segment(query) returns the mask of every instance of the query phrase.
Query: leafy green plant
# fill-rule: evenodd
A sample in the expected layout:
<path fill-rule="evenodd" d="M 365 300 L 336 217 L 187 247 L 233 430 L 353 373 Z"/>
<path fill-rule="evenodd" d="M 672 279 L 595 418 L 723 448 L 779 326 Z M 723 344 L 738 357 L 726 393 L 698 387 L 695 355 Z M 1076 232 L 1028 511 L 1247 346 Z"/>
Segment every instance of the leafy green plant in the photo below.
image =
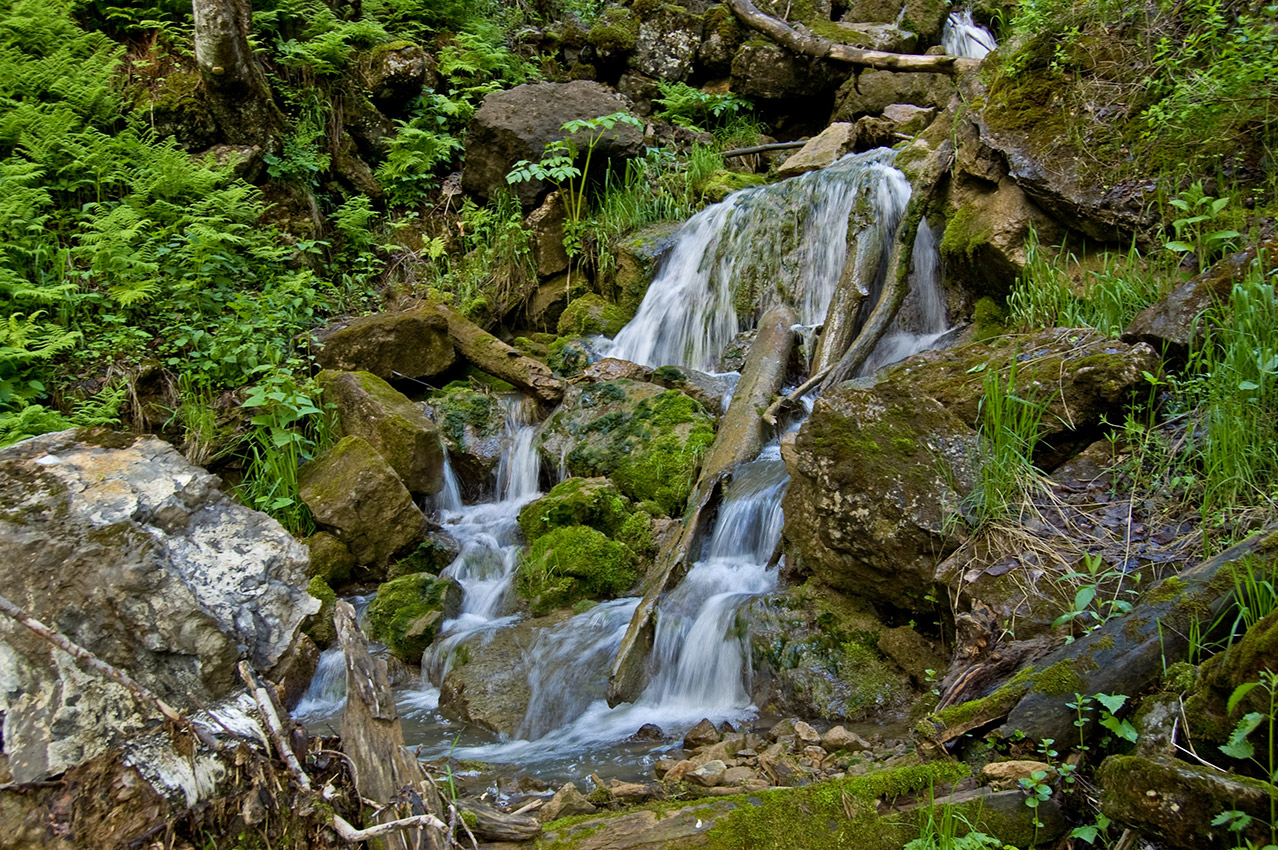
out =
<path fill-rule="evenodd" d="M 1085 634 L 1095 630 L 1111 619 L 1129 612 L 1134 604 L 1123 596 L 1135 593 L 1131 588 L 1124 591 L 1123 585 L 1127 576 L 1122 570 L 1113 569 L 1103 570 L 1104 562 L 1100 554 L 1088 553 L 1083 556 L 1083 570 L 1071 572 L 1059 577 L 1058 581 L 1079 583 L 1070 609 L 1055 620 L 1053 626 L 1080 623 Z M 1104 593 L 1105 584 L 1116 585 L 1111 593 Z M 1067 643 L 1073 640 L 1072 633 L 1067 639 Z"/>
<path fill-rule="evenodd" d="M 1242 235 L 1234 229 L 1211 229 L 1230 201 L 1229 197 L 1214 198 L 1204 193 L 1201 181 L 1195 181 L 1187 191 L 1167 202 L 1183 215 L 1171 222 L 1177 238 L 1164 244 L 1167 249 L 1179 254 L 1193 253 L 1199 268 L 1205 268 L 1215 258 Z"/>
<path fill-rule="evenodd" d="M 1232 715 L 1245 698 L 1259 688 L 1267 698 L 1267 711 L 1247 713 L 1238 721 L 1226 744 L 1219 746 L 1220 751 L 1231 758 L 1251 762 L 1269 784 L 1278 784 L 1278 744 L 1275 740 L 1275 733 L 1278 729 L 1278 675 L 1269 669 L 1263 669 L 1257 680 L 1240 684 L 1232 693 L 1227 703 L 1227 710 Z M 1253 822 L 1251 816 L 1241 811 L 1224 811 L 1211 821 L 1213 825 L 1226 825 L 1231 831 L 1242 832 Z M 1278 845 L 1278 795 L 1271 794 L 1269 820 L 1270 846 Z M 1266 732 L 1267 750 L 1263 758 L 1257 756 L 1255 746 L 1248 738 L 1263 726 Z"/>
<path fill-rule="evenodd" d="M 677 125 L 700 130 L 708 130 L 725 127 L 735 119 L 746 117 L 753 109 L 753 103 L 746 98 L 731 93 L 715 94 L 701 91 L 681 82 L 658 81 L 659 96 L 653 100 L 655 118 Z"/>

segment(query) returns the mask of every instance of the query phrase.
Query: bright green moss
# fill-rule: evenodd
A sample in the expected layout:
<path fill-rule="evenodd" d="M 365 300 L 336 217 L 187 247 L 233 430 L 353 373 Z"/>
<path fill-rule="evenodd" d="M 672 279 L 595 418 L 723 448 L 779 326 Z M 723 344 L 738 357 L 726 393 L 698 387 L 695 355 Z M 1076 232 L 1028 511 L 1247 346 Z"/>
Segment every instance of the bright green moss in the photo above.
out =
<path fill-rule="evenodd" d="M 336 638 L 333 616 L 337 596 L 335 592 L 322 577 L 317 575 L 310 580 L 307 587 L 308 594 L 321 601 L 321 608 L 317 613 L 308 617 L 302 630 L 321 648 L 329 646 Z"/>
<path fill-rule="evenodd" d="M 991 234 L 988 223 L 982 221 L 979 212 L 972 206 L 962 206 L 952 215 L 947 223 L 940 249 L 942 255 L 961 256 L 971 260 L 976 250 L 988 242 Z"/>
<path fill-rule="evenodd" d="M 627 317 L 622 309 L 607 301 L 597 294 L 589 293 L 575 299 L 566 307 L 557 324 L 557 330 L 562 335 L 591 336 L 601 334 L 611 337 L 616 335 L 626 323 Z"/>
<path fill-rule="evenodd" d="M 413 573 L 383 583 L 378 588 L 376 597 L 367 609 L 370 636 L 387 644 L 393 655 L 407 663 L 418 664 L 426 648 L 433 642 L 438 624 L 450 616 L 456 616 L 460 609 L 461 589 L 452 579 L 439 579 L 428 573 Z"/>
<path fill-rule="evenodd" d="M 639 577 L 636 567 L 637 559 L 634 553 L 623 544 L 609 539 L 597 530 L 584 526 L 566 526 L 553 529 L 537 539 L 522 558 L 517 571 L 515 587 L 520 596 L 529 601 L 534 616 L 540 616 L 558 608 L 568 607 L 584 598 L 609 599 L 626 592 Z"/>
<path fill-rule="evenodd" d="M 578 525 L 591 527 L 611 537 L 616 536 L 631 515 L 630 503 L 612 482 L 602 479 L 570 478 L 554 486 L 549 493 L 525 506 L 519 513 L 519 523 L 526 541 L 530 544 L 557 527 Z"/>

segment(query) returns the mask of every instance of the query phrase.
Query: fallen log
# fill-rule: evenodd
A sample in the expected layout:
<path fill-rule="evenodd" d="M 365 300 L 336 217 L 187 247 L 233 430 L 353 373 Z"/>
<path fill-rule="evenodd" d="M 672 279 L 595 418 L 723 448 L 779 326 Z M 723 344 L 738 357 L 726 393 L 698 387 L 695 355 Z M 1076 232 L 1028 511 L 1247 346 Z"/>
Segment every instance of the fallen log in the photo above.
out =
<path fill-rule="evenodd" d="M 902 54 L 859 48 L 852 45 L 834 42 L 809 33 L 796 30 L 784 22 L 761 11 L 749 0 L 728 0 L 729 7 L 743 24 L 767 36 L 780 45 L 796 53 L 816 58 L 885 70 L 912 72 L 924 72 L 956 74 L 976 65 L 980 61 L 944 55 L 928 55 Z"/>
<path fill-rule="evenodd" d="M 726 151 L 721 155 L 724 159 L 744 156 L 778 150 L 801 148 L 807 144 L 809 140 L 805 139 L 796 141 L 778 142 L 734 149 Z"/>
<path fill-rule="evenodd" d="M 559 403 L 563 395 L 563 384 L 546 365 L 512 347 L 468 320 L 451 308 L 443 305 L 436 305 L 436 310 L 448 321 L 448 334 L 457 352 L 479 369 L 511 384 L 545 404 Z"/>
<path fill-rule="evenodd" d="M 496 809 L 478 802 L 469 801 L 459 803 L 458 807 L 464 815 L 471 815 L 469 819 L 471 828 L 476 837 L 488 841 L 517 842 L 530 841 L 540 836 L 542 831 L 541 823 L 533 816 L 525 814 L 504 813 Z"/>
<path fill-rule="evenodd" d="M 402 730 L 384 661 L 370 656 L 367 641 L 357 625 L 353 606 L 339 599 L 334 614 L 337 636 L 346 661 L 347 701 L 341 725 L 342 748 L 354 769 L 357 791 L 362 798 L 383 802 L 406 801 L 407 817 L 421 818 L 422 827 L 412 831 L 398 829 L 385 837 L 385 844 L 391 850 L 440 850 L 449 844 L 449 834 L 433 825 L 442 822 L 443 803 L 418 761 L 404 746 Z M 379 825 L 403 819 L 396 806 L 386 806 L 376 819 Z"/>
<path fill-rule="evenodd" d="M 702 538 L 710 531 L 711 520 L 727 479 L 739 465 L 754 459 L 762 448 L 769 431 L 760 413 L 780 391 L 794 343 L 793 326 L 797 320 L 794 309 L 782 304 L 769 310 L 760 321 L 758 334 L 752 346 L 727 413 L 723 417 L 716 437 L 705 457 L 700 475 L 688 502 L 694 506 L 678 539 L 659 554 L 655 578 L 648 586 L 620 646 L 610 674 L 607 697 L 611 706 L 637 698 L 644 685 L 645 661 L 655 635 L 655 618 L 658 600 L 681 580 L 691 560 L 696 558 Z"/>

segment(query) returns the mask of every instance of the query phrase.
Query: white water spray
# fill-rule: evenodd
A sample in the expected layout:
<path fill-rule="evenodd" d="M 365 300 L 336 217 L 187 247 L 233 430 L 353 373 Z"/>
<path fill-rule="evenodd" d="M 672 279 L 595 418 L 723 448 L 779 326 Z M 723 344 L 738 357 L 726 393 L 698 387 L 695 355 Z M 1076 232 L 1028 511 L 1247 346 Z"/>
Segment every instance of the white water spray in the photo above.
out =
<path fill-rule="evenodd" d="M 951 13 L 944 24 L 942 32 L 942 46 L 947 55 L 982 59 L 998 45 L 990 31 L 973 22 L 971 10 L 965 10 Z"/>

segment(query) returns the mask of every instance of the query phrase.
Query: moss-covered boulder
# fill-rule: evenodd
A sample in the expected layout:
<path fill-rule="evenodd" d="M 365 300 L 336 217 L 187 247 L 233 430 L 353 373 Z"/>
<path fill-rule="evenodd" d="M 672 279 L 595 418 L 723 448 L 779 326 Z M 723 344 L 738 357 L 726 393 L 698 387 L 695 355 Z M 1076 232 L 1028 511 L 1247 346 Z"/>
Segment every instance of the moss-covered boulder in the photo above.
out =
<path fill-rule="evenodd" d="M 501 457 L 501 440 L 505 427 L 505 410 L 499 398 L 490 392 L 482 391 L 462 382 L 456 382 L 435 393 L 422 404 L 434 421 L 444 441 L 450 462 L 462 488 L 463 496 L 472 500 L 479 497 L 492 481 Z"/>
<path fill-rule="evenodd" d="M 387 571 L 387 578 L 392 579 L 415 573 L 440 573 L 454 561 L 460 553 L 460 543 L 450 535 L 442 531 L 433 531 L 411 552 L 394 562 Z"/>
<path fill-rule="evenodd" d="M 303 621 L 302 630 L 319 648 L 326 648 L 336 639 L 336 633 L 333 618 L 337 595 L 330 585 L 321 577 L 316 575 L 308 582 L 307 591 L 312 597 L 320 600 L 321 604 L 320 610 Z"/>
<path fill-rule="evenodd" d="M 623 494 L 635 501 L 655 500 L 667 514 L 681 514 L 697 475 L 703 455 L 714 440 L 715 420 L 698 401 L 683 393 L 664 389 L 653 384 L 625 379 L 570 387 L 560 408 L 543 424 L 539 437 L 539 449 L 546 464 L 563 464 L 571 475 L 583 477 L 606 476 L 614 481 Z"/>
<path fill-rule="evenodd" d="M 520 596 L 528 601 L 534 615 L 541 616 L 553 610 L 570 606 L 583 599 L 610 599 L 621 595 L 631 588 L 639 577 L 636 555 L 627 546 L 588 526 L 576 525 L 558 527 L 540 536 L 523 556 L 517 570 L 515 586 Z"/>
<path fill-rule="evenodd" d="M 811 582 L 783 593 L 754 600 L 743 612 L 748 625 L 753 674 L 752 700 L 765 714 L 839 720 L 857 720 L 873 712 L 891 712 L 907 708 L 918 693 L 910 687 L 910 679 L 878 646 L 888 631 L 868 607 Z"/>
<path fill-rule="evenodd" d="M 1201 665 L 1197 690 L 1185 702 L 1186 724 L 1195 741 L 1211 750 L 1228 742 L 1231 734 L 1245 715 L 1254 712 L 1267 716 L 1269 712 L 1269 696 L 1264 687 L 1254 687 L 1238 700 L 1232 711 L 1228 708 L 1230 699 L 1240 686 L 1261 681 L 1262 670 L 1278 668 L 1278 612 L 1265 617 L 1250 628 L 1236 644 L 1212 657 Z M 1278 568 L 1273 565 L 1266 568 L 1253 562 L 1245 562 L 1237 568 L 1241 577 L 1248 572 L 1262 581 L 1273 581 L 1273 574 Z M 1247 737 L 1257 752 L 1266 752 L 1268 748 L 1268 729 L 1264 724 Z M 1214 763 L 1228 762 L 1227 758 L 1215 752 L 1213 758 Z M 1245 762 L 1238 766 L 1246 770 Z"/>
<path fill-rule="evenodd" d="M 975 432 L 940 403 L 914 387 L 891 382 L 841 386 L 817 401 L 811 416 L 794 438 L 783 443 L 783 456 L 793 479 L 784 500 L 787 544 L 819 581 L 839 590 L 916 611 L 934 590 L 936 562 L 957 547 L 963 538 L 954 519 L 973 482 L 977 444 Z"/>
<path fill-rule="evenodd" d="M 632 68 L 648 76 L 662 80 L 679 81 L 687 79 L 693 69 L 693 61 L 702 38 L 703 20 L 683 5 L 670 3 L 646 3 L 639 6 L 641 17 L 630 63 Z"/>
<path fill-rule="evenodd" d="M 321 531 L 309 536 L 304 542 L 310 552 L 310 564 L 307 576 L 320 578 L 331 586 L 339 586 L 349 580 L 352 571 L 356 566 L 355 558 L 346 545 L 336 537 L 328 532 Z"/>
<path fill-rule="evenodd" d="M 577 376 L 583 372 L 589 365 L 591 353 L 581 338 L 573 335 L 556 337 L 547 348 L 546 363 L 555 375 L 566 378 Z"/>
<path fill-rule="evenodd" d="M 375 598 L 368 607 L 368 620 L 370 636 L 385 643 L 395 657 L 409 664 L 419 664 L 424 651 L 434 640 L 438 627 L 444 620 L 455 618 L 461 611 L 463 590 L 452 578 L 440 578 L 428 573 L 414 573 L 393 579 L 380 585 Z"/>
<path fill-rule="evenodd" d="M 443 453 L 437 428 L 415 404 L 380 378 L 368 372 L 340 372 L 325 370 L 316 379 L 323 392 L 324 401 L 336 410 L 342 434 L 362 437 L 388 462 L 411 492 L 429 494 L 438 491 L 442 485 Z"/>
<path fill-rule="evenodd" d="M 330 451 L 299 469 L 299 496 L 311 511 L 318 523 L 331 529 L 350 550 L 359 564 L 383 567 L 396 555 L 419 541 L 425 530 L 426 520 L 394 470 L 368 442 L 359 437 L 346 436 Z"/>
<path fill-rule="evenodd" d="M 605 478 L 570 478 L 554 486 L 549 493 L 523 507 L 519 514 L 519 523 L 527 543 L 532 544 L 549 531 L 564 526 L 580 525 L 591 527 L 610 537 L 615 537 L 632 513 L 630 502 L 611 481 Z"/>
<path fill-rule="evenodd" d="M 341 371 L 368 371 L 387 381 L 398 376 L 427 377 L 442 373 L 455 363 L 456 353 L 448 333 L 448 322 L 428 304 L 404 312 L 382 313 L 336 322 L 314 334 L 318 347 L 315 358 L 323 368 Z"/>
<path fill-rule="evenodd" d="M 589 293 L 573 300 L 562 313 L 557 324 L 557 330 L 560 335 L 592 336 L 601 334 L 610 337 L 615 336 L 629 320 L 623 310 L 595 293 Z"/>
<path fill-rule="evenodd" d="M 719 203 L 735 192 L 745 189 L 765 185 L 768 181 L 766 176 L 758 174 L 739 172 L 723 169 L 712 173 L 698 188 L 705 200 L 710 203 Z"/>

